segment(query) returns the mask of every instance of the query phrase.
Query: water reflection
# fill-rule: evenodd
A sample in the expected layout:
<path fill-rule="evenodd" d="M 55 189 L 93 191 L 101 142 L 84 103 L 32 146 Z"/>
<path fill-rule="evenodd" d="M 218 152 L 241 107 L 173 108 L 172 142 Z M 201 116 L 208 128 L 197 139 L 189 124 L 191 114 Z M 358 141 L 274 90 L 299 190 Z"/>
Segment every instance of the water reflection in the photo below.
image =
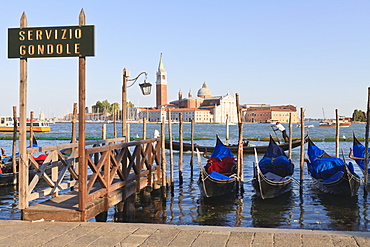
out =
<path fill-rule="evenodd" d="M 333 230 L 346 231 L 350 230 L 355 231 L 360 230 L 360 215 L 358 201 L 358 196 L 350 197 L 342 197 L 334 196 L 329 194 L 325 194 L 319 193 L 321 194 L 313 194 L 312 197 L 316 197 L 323 207 L 326 214 L 330 219 L 330 221 L 327 221 L 325 228 L 328 228 Z"/>
<path fill-rule="evenodd" d="M 255 195 L 252 196 L 250 213 L 252 218 L 252 225 L 255 227 L 269 227 L 290 226 L 292 219 L 292 215 L 291 211 L 293 207 L 295 199 L 295 194 L 291 191 L 277 197 L 269 199 L 262 199 Z"/>
<path fill-rule="evenodd" d="M 197 216 L 193 221 L 195 223 L 201 225 L 226 226 L 235 226 L 234 220 L 235 222 L 234 217 L 230 216 L 232 215 L 234 216 L 237 211 L 236 209 L 238 205 L 238 196 L 235 194 L 231 194 L 227 196 L 225 196 L 212 198 L 200 197 L 198 201 Z"/>

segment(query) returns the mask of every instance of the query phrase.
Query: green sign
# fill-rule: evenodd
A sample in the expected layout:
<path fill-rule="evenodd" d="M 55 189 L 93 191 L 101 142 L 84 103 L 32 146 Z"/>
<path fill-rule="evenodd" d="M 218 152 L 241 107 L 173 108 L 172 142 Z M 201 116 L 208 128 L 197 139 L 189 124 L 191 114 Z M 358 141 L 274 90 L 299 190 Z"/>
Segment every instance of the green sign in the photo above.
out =
<path fill-rule="evenodd" d="M 22 58 L 45 57 L 75 57 L 94 56 L 94 26 L 67 26 L 63 27 L 48 27 L 26 28 L 8 28 L 8 58 Z"/>

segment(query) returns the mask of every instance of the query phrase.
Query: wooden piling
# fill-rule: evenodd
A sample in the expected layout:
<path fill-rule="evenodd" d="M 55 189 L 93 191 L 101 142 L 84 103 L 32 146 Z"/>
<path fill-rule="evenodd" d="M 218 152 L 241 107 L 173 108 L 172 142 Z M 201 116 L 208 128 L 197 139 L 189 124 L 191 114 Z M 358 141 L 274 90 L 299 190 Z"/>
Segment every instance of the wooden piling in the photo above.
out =
<path fill-rule="evenodd" d="M 238 141 L 238 145 L 237 164 L 237 174 L 240 181 L 243 182 L 244 180 L 243 161 L 243 127 L 241 111 L 239 100 L 239 96 L 236 92 L 236 103 L 238 120 L 239 136 Z"/>
<path fill-rule="evenodd" d="M 147 120 L 145 116 L 143 119 L 143 138 L 142 136 L 143 140 L 146 140 L 147 132 Z"/>
<path fill-rule="evenodd" d="M 71 143 L 76 143 L 77 140 L 76 135 L 76 130 L 77 114 L 77 103 L 75 103 L 73 104 L 73 108 L 72 125 L 72 130 Z"/>
<path fill-rule="evenodd" d="M 368 159 L 369 154 L 368 147 L 369 137 L 370 119 L 370 87 L 368 87 L 368 97 L 367 108 L 366 119 L 367 117 L 365 136 L 365 150 L 364 169 L 364 179 L 365 189 L 368 193 L 369 190 L 368 185 L 368 172 L 365 171 L 368 171 L 368 165 L 369 157 Z"/>
<path fill-rule="evenodd" d="M 293 134 L 292 119 L 292 113 L 289 113 L 289 146 L 288 157 L 291 161 L 292 157 L 292 148 Z"/>
<path fill-rule="evenodd" d="M 102 139 L 105 140 L 106 138 L 106 124 L 102 124 Z"/>
<path fill-rule="evenodd" d="M 182 113 L 179 113 L 179 150 L 179 158 L 178 162 L 179 170 L 179 184 L 181 185 L 183 182 L 183 122 Z"/>
<path fill-rule="evenodd" d="M 305 143 L 304 128 L 304 108 L 301 108 L 301 122 L 300 120 L 301 128 L 301 142 L 300 159 L 300 183 L 303 184 L 304 176 L 304 147 Z"/>
<path fill-rule="evenodd" d="M 17 116 L 16 106 L 13 106 L 13 124 L 14 122 L 13 130 L 13 134 L 12 151 L 12 155 L 13 159 L 12 160 L 13 178 L 13 184 L 16 185 L 17 183 L 17 166 L 16 152 L 17 132 L 17 128 L 18 123 Z"/>
<path fill-rule="evenodd" d="M 191 122 L 191 158 L 190 162 L 191 174 L 191 179 L 193 176 L 193 171 L 194 155 L 195 150 L 194 147 L 194 119 L 192 119 Z"/>
<path fill-rule="evenodd" d="M 170 108 L 169 110 L 168 108 L 168 130 L 169 136 L 170 154 L 170 186 L 172 187 L 174 183 L 174 169 L 173 152 L 173 147 L 172 140 L 173 142 L 172 129 L 171 112 Z"/>
<path fill-rule="evenodd" d="M 165 147 L 165 119 L 166 118 L 162 117 L 161 128 L 161 159 L 162 177 L 162 188 L 165 188 L 166 186 L 166 164 Z"/>
<path fill-rule="evenodd" d="M 116 110 L 114 110 L 113 115 L 113 132 L 114 138 L 117 138 L 117 129 L 116 114 Z"/>
<path fill-rule="evenodd" d="M 340 146 L 339 139 L 340 131 L 339 114 L 338 109 L 335 109 L 336 121 L 336 140 L 335 138 L 336 146 L 336 157 L 339 158 L 339 152 Z"/>
<path fill-rule="evenodd" d="M 29 146 L 32 147 L 33 147 L 33 140 L 34 136 L 33 129 L 34 113 L 32 110 L 30 113 L 30 129 Z"/>

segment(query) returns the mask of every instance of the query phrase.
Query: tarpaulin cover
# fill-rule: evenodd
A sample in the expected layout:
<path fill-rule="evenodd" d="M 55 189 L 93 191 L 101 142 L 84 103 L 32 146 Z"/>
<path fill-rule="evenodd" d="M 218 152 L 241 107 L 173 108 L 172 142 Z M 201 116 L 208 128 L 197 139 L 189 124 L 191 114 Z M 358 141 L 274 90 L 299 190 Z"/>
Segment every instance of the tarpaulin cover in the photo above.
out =
<path fill-rule="evenodd" d="M 209 173 L 209 177 L 210 176 L 213 178 L 220 180 L 230 180 L 231 178 L 227 176 L 217 172 L 213 171 Z"/>
<path fill-rule="evenodd" d="M 353 156 L 359 158 L 364 158 L 365 156 L 365 146 L 361 144 L 358 144 L 353 146 Z M 363 170 L 365 169 L 364 162 L 364 160 L 360 159 L 356 159 L 356 162 L 361 168 Z M 370 172 L 370 168 L 368 168 L 368 172 Z M 370 147 L 369 149 L 369 155 L 370 153 Z"/>
<path fill-rule="evenodd" d="M 337 177 L 342 173 L 337 172 L 343 172 L 344 174 L 345 168 L 345 163 L 341 158 L 333 157 L 319 158 L 326 152 L 314 145 L 308 145 L 308 154 L 310 161 L 308 164 L 308 169 L 310 173 L 314 178 L 326 180 L 325 182 L 330 181 L 335 181 L 341 177 Z M 348 167 L 350 171 L 353 170 L 353 166 L 351 163 Z"/>
<path fill-rule="evenodd" d="M 283 177 L 288 176 L 293 174 L 294 169 L 294 165 L 288 158 L 285 153 L 283 149 L 276 144 L 274 140 L 270 136 L 270 142 L 265 154 L 259 163 L 259 166 L 263 174 L 270 172 Z"/>
<path fill-rule="evenodd" d="M 217 144 L 211 156 L 213 158 L 219 158 L 221 160 L 225 157 L 230 157 L 234 158 L 234 156 L 231 151 L 228 147 L 221 143 L 219 144 Z"/>

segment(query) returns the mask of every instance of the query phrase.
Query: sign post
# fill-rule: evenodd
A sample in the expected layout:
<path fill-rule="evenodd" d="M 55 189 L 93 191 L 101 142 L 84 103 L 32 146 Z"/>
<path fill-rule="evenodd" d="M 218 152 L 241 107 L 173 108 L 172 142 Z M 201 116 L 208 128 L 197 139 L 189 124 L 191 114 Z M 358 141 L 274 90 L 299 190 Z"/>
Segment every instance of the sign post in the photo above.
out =
<path fill-rule="evenodd" d="M 24 209 L 28 207 L 28 183 L 29 179 L 28 170 L 28 159 L 26 149 L 26 121 L 27 99 L 27 58 L 50 57 L 79 57 L 79 160 L 79 164 L 78 168 L 79 176 L 79 210 L 83 212 L 81 221 L 86 221 L 86 216 L 85 212 L 86 206 L 86 200 L 87 166 L 85 156 L 85 116 L 86 82 L 86 56 L 94 56 L 94 26 L 87 26 L 84 10 L 82 9 L 79 16 L 79 26 L 41 27 L 28 28 L 26 14 L 23 12 L 20 22 L 20 28 L 8 28 L 8 58 L 20 58 L 20 124 L 19 126 L 20 138 L 19 197 L 19 209 Z"/>

